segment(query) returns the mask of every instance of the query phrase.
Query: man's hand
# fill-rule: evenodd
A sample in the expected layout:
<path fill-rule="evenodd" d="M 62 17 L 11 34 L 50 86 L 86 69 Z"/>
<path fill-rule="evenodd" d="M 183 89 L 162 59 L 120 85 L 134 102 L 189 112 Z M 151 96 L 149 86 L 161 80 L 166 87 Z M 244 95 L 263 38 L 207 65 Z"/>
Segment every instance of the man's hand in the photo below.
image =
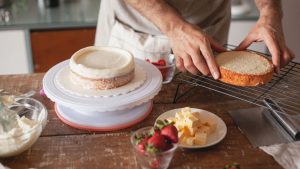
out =
<path fill-rule="evenodd" d="M 218 52 L 226 51 L 226 49 L 216 43 L 212 38 L 208 36 L 198 27 L 194 25 L 187 23 L 182 24 L 175 27 L 170 31 L 166 33 L 169 39 L 174 53 L 176 57 L 176 64 L 178 69 L 185 72 L 186 70 L 193 74 L 198 74 L 200 71 L 203 75 L 207 75 L 211 74 L 215 79 L 218 79 L 220 75 L 219 70 L 212 51 L 212 48 Z"/>
<path fill-rule="evenodd" d="M 178 68 L 182 71 L 188 71 L 194 74 L 196 74 L 200 72 L 205 75 L 211 74 L 216 80 L 220 75 L 219 70 L 213 55 L 212 48 L 218 51 L 225 51 L 225 49 L 220 46 L 211 38 L 204 33 L 200 28 L 185 21 L 177 10 L 171 6 L 164 0 L 125 0 L 125 2 L 134 8 L 158 27 L 162 33 L 164 33 L 169 39 L 174 53 L 176 57 L 176 63 Z"/>
<path fill-rule="evenodd" d="M 286 45 L 282 28 L 281 18 L 282 20 L 281 4 L 279 0 L 273 1 L 275 0 L 256 0 L 256 3 L 260 12 L 260 17 L 257 22 L 248 35 L 240 44 L 235 50 L 243 50 L 250 46 L 254 42 L 259 42 L 264 41 L 270 52 L 272 56 L 272 61 L 276 69 L 276 72 L 279 72 L 280 68 L 286 66 L 294 57 L 294 55 L 290 49 Z"/>

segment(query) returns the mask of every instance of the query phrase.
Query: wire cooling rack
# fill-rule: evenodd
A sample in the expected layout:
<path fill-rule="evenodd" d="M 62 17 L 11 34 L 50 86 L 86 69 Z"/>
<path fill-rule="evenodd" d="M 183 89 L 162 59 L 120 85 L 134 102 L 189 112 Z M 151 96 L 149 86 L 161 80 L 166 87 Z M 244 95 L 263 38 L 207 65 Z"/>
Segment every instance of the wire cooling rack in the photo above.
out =
<path fill-rule="evenodd" d="M 250 87 L 242 87 L 230 85 L 214 79 L 213 78 L 200 75 L 193 75 L 185 73 L 180 73 L 176 75 L 177 79 L 191 85 L 195 86 L 199 86 L 221 93 L 244 101 L 260 106 L 264 107 L 269 109 L 269 106 L 264 103 L 266 99 L 272 100 L 275 104 L 281 108 L 280 113 L 285 114 L 292 117 L 300 118 L 300 64 L 295 62 L 290 62 L 287 66 L 280 70 L 280 73 L 274 74 L 272 80 L 267 84 L 262 86 Z M 263 55 L 270 58 L 270 55 L 265 53 L 249 50 Z M 236 46 L 228 45 L 227 46 L 230 50 Z"/>

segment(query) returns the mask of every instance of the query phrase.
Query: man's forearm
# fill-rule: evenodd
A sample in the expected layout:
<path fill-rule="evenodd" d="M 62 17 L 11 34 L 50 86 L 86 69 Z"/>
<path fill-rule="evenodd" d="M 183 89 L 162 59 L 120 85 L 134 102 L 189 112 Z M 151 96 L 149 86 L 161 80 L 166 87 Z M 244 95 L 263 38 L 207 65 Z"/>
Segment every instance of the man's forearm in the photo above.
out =
<path fill-rule="evenodd" d="M 281 20 L 283 16 L 283 14 L 281 4 L 281 0 L 255 0 L 258 9 L 259 9 L 261 17 L 262 16 L 275 16 L 276 18 Z"/>
<path fill-rule="evenodd" d="M 166 34 L 177 26 L 186 22 L 184 20 L 178 11 L 163 0 L 125 0 L 125 2 L 141 13 L 141 14 L 149 20 L 160 29 L 161 32 Z"/>

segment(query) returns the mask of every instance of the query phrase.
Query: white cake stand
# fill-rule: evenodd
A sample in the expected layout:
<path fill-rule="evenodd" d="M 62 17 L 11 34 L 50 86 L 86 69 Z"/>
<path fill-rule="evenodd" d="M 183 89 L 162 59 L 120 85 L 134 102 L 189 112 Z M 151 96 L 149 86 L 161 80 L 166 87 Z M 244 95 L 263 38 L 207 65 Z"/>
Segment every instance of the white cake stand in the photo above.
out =
<path fill-rule="evenodd" d="M 161 88 L 162 84 L 162 77 L 160 71 L 154 66 L 148 62 L 137 59 L 136 58 L 135 63 L 142 67 L 146 74 L 146 80 L 140 87 L 128 93 L 111 97 L 84 97 L 73 94 L 69 92 L 66 92 L 64 88 L 57 84 L 56 79 L 58 72 L 68 66 L 69 60 L 64 61 L 56 65 L 49 70 L 44 77 L 43 82 L 43 88 L 45 93 L 55 104 L 56 113 L 63 122 L 73 127 L 87 130 L 100 131 L 110 131 L 125 128 L 135 124 L 141 121 L 148 116 L 152 109 L 152 100 L 156 94 L 157 95 Z"/>

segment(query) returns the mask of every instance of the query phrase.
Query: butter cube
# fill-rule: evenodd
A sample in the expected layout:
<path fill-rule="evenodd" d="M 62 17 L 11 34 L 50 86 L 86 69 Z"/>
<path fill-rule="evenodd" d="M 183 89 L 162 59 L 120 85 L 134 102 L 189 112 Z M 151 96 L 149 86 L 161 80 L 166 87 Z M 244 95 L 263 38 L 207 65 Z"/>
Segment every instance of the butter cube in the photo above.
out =
<path fill-rule="evenodd" d="M 184 119 L 180 119 L 182 120 L 177 120 L 175 124 L 175 127 L 179 130 L 180 130 L 186 126 Z"/>
<path fill-rule="evenodd" d="M 195 144 L 198 145 L 202 145 L 206 143 L 207 139 L 207 133 L 197 132 L 195 135 Z"/>
<path fill-rule="evenodd" d="M 191 113 L 191 108 L 189 107 L 184 107 L 186 108 L 182 108 L 181 111 L 185 117 L 188 117 Z"/>
<path fill-rule="evenodd" d="M 216 124 L 215 120 L 210 117 L 201 117 L 202 122 L 204 125 L 215 126 L 216 126 Z"/>
<path fill-rule="evenodd" d="M 179 131 L 178 134 L 178 139 L 181 140 L 185 137 L 185 135 L 183 131 Z"/>
<path fill-rule="evenodd" d="M 183 138 L 180 142 L 181 144 L 190 145 L 191 146 L 195 144 L 195 137 L 183 137 Z"/>
<path fill-rule="evenodd" d="M 187 129 L 188 129 L 191 136 L 195 136 L 195 133 L 198 132 L 199 128 L 200 127 L 191 127 L 193 128 L 187 127 Z"/>
<path fill-rule="evenodd" d="M 182 131 L 185 136 L 192 136 L 192 134 L 188 128 L 189 127 L 184 126 L 186 127 L 183 127 L 181 131 Z"/>
<path fill-rule="evenodd" d="M 196 127 L 201 126 L 201 120 L 196 118 L 197 117 L 191 116 L 187 117 L 185 120 L 186 126 L 190 127 L 188 128 L 192 128 Z"/>
<path fill-rule="evenodd" d="M 201 119 L 202 115 L 201 117 L 201 113 L 197 112 L 192 112 L 191 115 L 198 119 Z"/>
<path fill-rule="evenodd" d="M 211 127 L 212 126 L 203 125 L 202 126 L 198 128 L 198 132 L 210 134 L 214 132 L 215 128 Z"/>
<path fill-rule="evenodd" d="M 177 112 L 175 115 L 175 119 L 178 120 L 184 119 L 185 117 L 183 114 L 183 112 Z"/>
<path fill-rule="evenodd" d="M 215 121 L 211 119 L 207 119 L 203 124 L 203 126 L 209 127 L 210 128 L 209 132 L 211 133 L 215 131 L 217 126 L 216 122 Z"/>

